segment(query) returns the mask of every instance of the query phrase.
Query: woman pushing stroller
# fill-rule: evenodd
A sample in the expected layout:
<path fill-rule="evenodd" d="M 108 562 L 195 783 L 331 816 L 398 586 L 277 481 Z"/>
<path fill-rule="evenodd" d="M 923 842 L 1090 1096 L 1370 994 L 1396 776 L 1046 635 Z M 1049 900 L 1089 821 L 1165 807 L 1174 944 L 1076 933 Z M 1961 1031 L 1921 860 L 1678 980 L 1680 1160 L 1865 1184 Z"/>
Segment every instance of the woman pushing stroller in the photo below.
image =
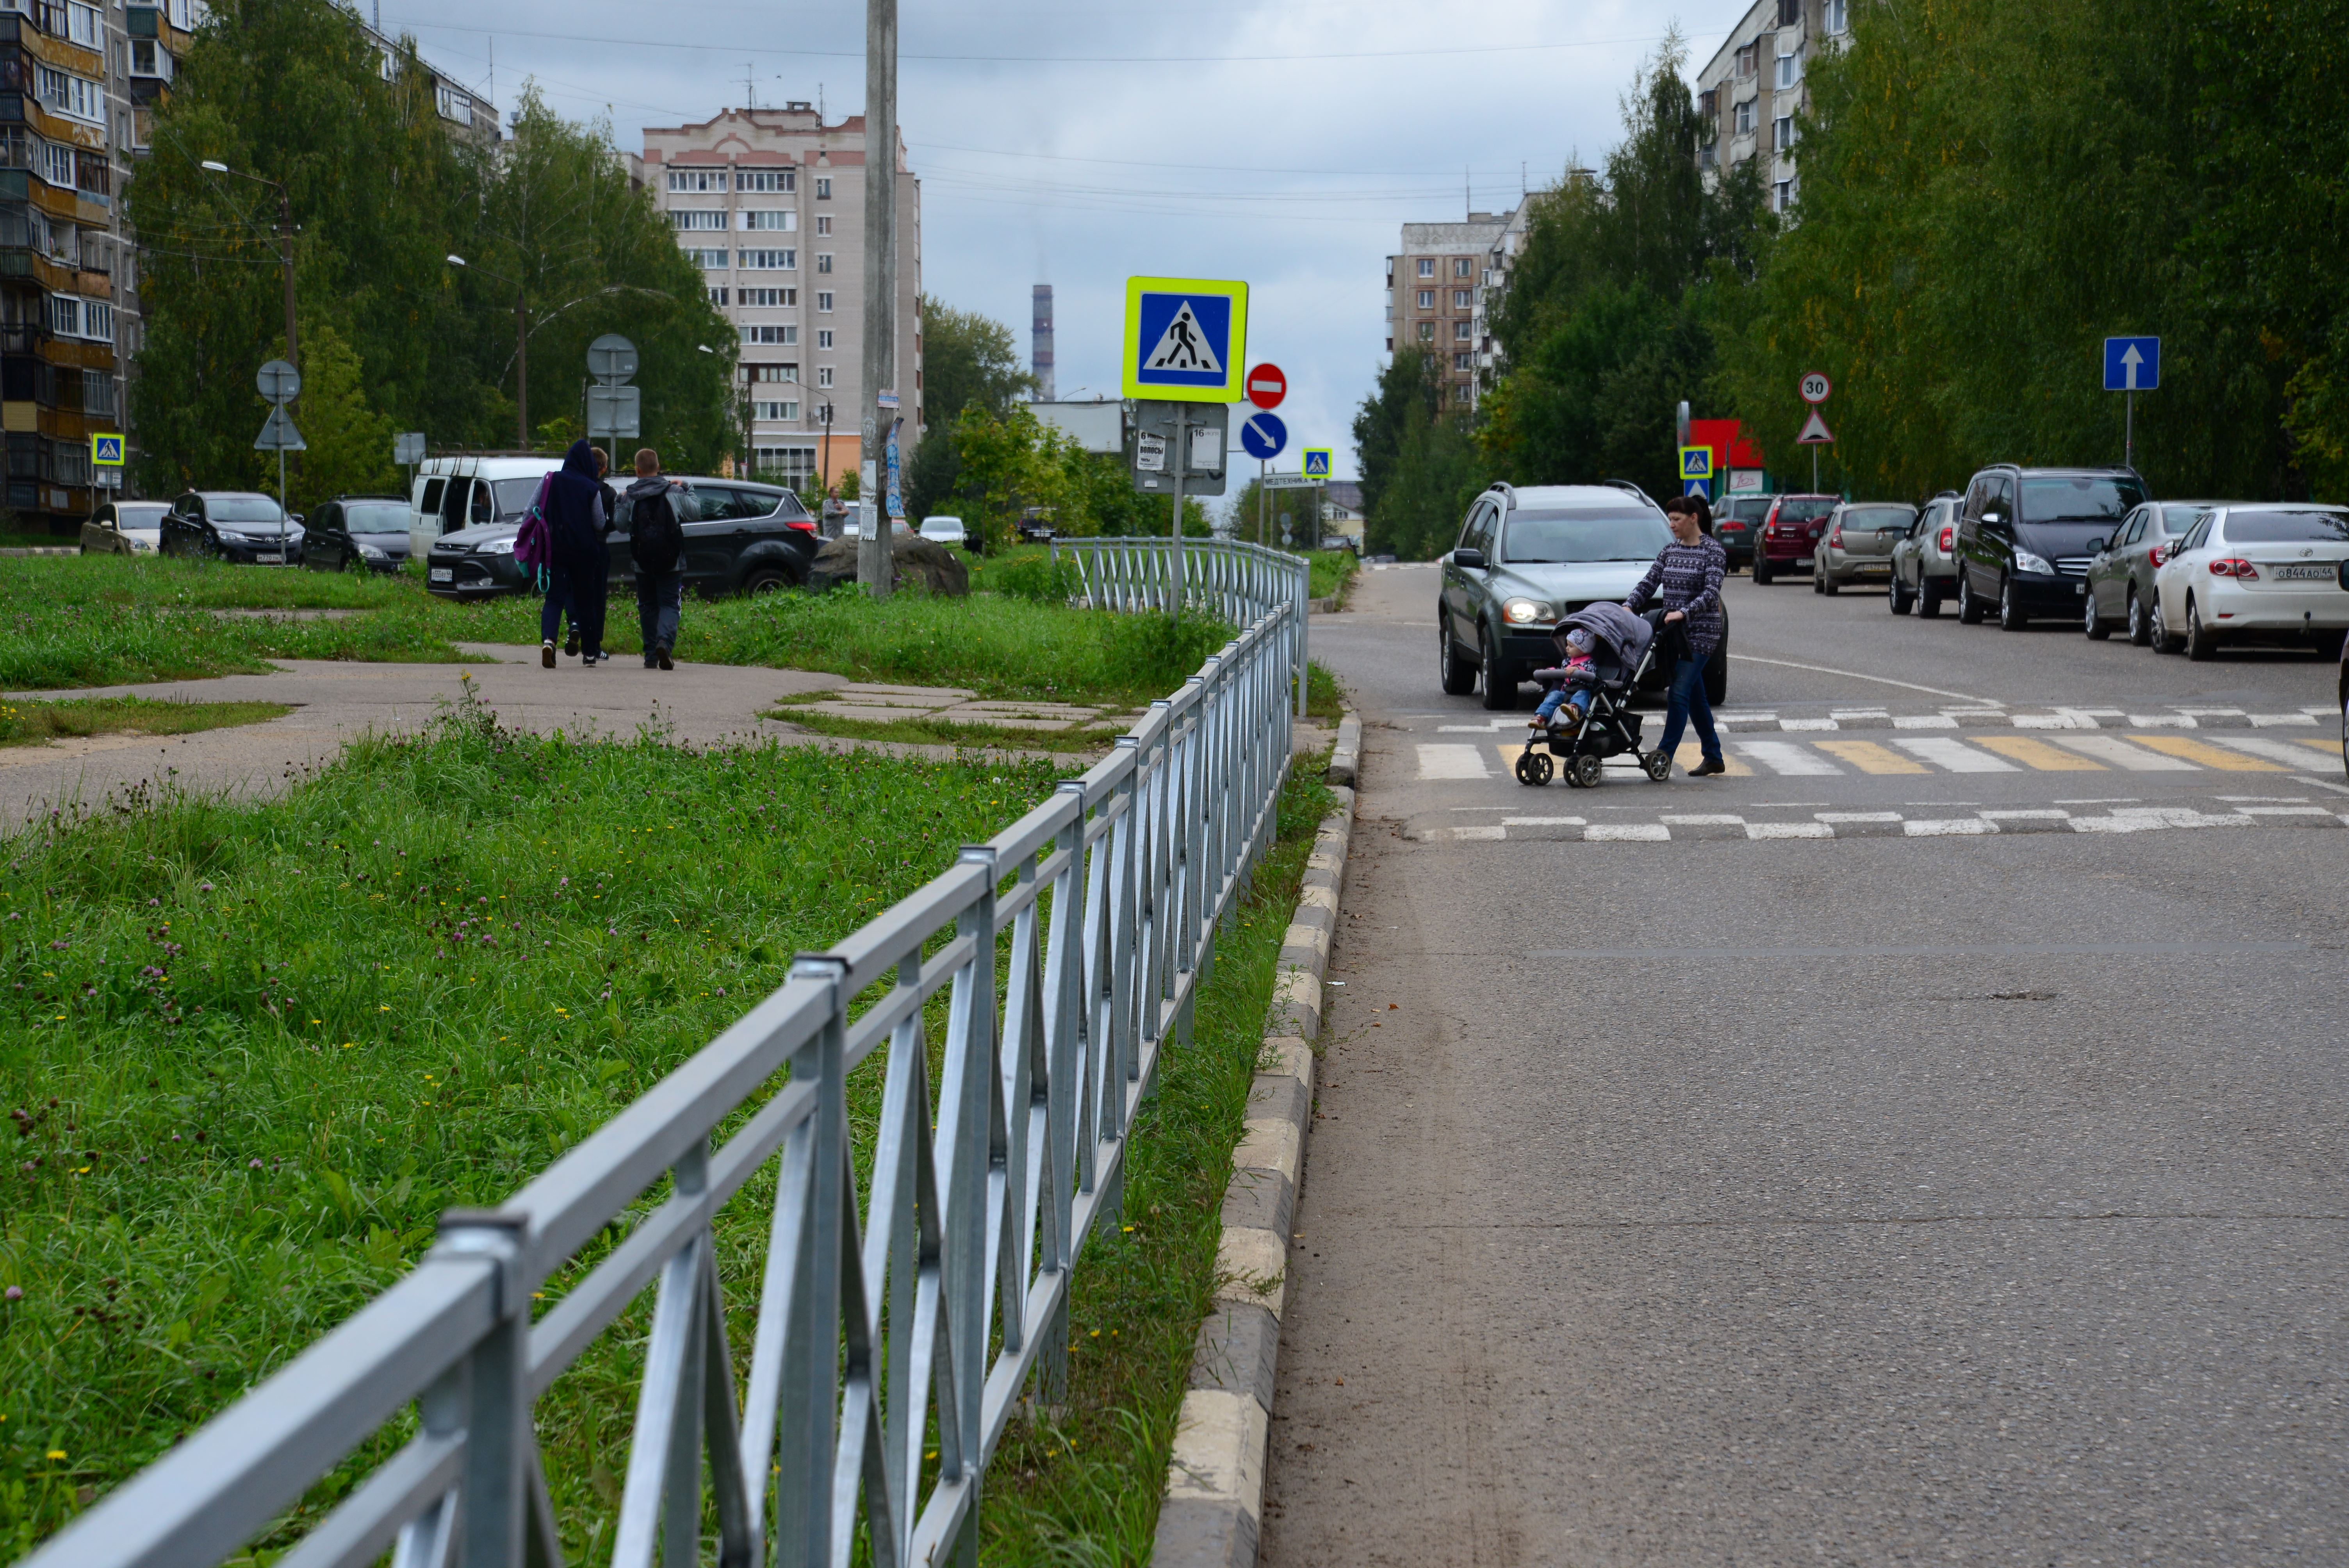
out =
<path fill-rule="evenodd" d="M 1674 536 L 1625 602 L 1626 608 L 1637 612 L 1652 597 L 1661 599 L 1666 624 L 1680 624 L 1687 645 L 1671 680 L 1664 728 L 1657 749 L 1668 765 L 1687 725 L 1692 718 L 1702 750 L 1700 765 L 1688 770 L 1689 777 L 1704 777 L 1726 772 L 1721 741 L 1713 724 L 1704 681 L 1705 668 L 1723 635 L 1724 624 L 1720 593 L 1728 561 L 1722 546 L 1705 531 L 1710 509 L 1702 497 L 1683 495 L 1668 500 L 1664 511 Z"/>

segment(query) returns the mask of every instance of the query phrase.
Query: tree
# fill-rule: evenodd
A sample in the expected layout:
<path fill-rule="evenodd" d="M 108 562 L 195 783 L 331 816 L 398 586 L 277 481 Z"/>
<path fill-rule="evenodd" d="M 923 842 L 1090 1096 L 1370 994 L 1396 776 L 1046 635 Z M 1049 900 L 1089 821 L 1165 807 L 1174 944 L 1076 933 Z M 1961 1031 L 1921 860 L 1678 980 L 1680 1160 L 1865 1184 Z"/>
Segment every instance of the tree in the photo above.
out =
<path fill-rule="evenodd" d="M 1485 483 L 1485 465 L 1459 415 L 1440 407 L 1440 363 L 1432 353 L 1408 346 L 1397 352 L 1357 414 L 1353 427 L 1366 509 L 1365 548 L 1407 559 L 1424 559 L 1451 545 L 1469 500 Z"/>
<path fill-rule="evenodd" d="M 319 503 L 340 494 L 399 493 L 399 482 L 391 458 L 393 426 L 389 418 L 372 409 L 366 399 L 358 357 L 333 327 L 321 323 L 304 335 L 305 377 L 300 428 L 307 446 L 300 469 L 300 483 L 292 488 L 293 510 L 314 511 Z"/>
<path fill-rule="evenodd" d="M 906 480 L 908 509 L 916 517 L 933 511 L 961 486 L 957 434 L 961 416 L 974 405 L 998 419 L 1008 414 L 1015 402 L 1036 388 L 1034 377 L 1019 366 L 1011 327 L 978 313 L 955 310 L 925 296 L 920 302 L 925 428 L 910 459 Z"/>

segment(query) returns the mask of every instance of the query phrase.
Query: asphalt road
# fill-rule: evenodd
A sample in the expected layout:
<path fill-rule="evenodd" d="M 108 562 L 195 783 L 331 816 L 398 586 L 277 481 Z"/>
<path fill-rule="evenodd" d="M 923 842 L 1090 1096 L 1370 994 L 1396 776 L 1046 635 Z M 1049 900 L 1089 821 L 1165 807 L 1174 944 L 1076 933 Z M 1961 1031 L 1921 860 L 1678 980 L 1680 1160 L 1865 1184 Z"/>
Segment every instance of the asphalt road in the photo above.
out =
<path fill-rule="evenodd" d="M 1361 814 L 1336 947 L 1316 1126 L 1298 1219 L 1262 1539 L 1268 1564 L 2349 1562 L 2343 1369 L 2349 1365 L 2344 872 L 2349 853 L 2332 665 L 2304 654 L 2233 654 L 2202 665 L 2055 628 L 2020 634 L 1889 616 L 1880 595 L 1733 583 L 1732 778 L 1658 784 L 1617 772 L 1590 791 L 1516 784 L 1501 748 L 1524 722 L 1437 693 L 1429 568 L 1370 573 L 1349 613 L 1313 623 L 1314 655 L 1340 671 L 1366 719 Z"/>

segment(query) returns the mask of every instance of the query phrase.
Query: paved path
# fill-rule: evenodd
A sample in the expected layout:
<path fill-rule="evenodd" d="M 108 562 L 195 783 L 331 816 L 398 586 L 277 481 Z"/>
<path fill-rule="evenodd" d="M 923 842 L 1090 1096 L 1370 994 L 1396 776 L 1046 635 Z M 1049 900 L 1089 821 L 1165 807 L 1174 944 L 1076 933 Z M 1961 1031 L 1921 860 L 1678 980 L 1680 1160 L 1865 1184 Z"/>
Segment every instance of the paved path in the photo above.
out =
<path fill-rule="evenodd" d="M 1314 651 L 1350 684 L 1367 721 L 1359 823 L 1333 960 L 1317 1124 L 1298 1215 L 1260 1559 L 1270 1565 L 2349 1562 L 2341 1367 L 2349 1363 L 2349 1071 L 2343 963 L 2349 833 L 2279 830 L 2349 808 L 2325 726 L 2249 719 L 2330 708 L 2333 666 L 2304 654 L 2230 654 L 2201 665 L 2054 629 L 2021 634 L 1888 616 L 1881 597 L 1731 584 L 1739 777 L 1526 789 L 1507 773 L 1491 716 L 1435 686 L 1432 571 L 1368 573 L 1349 614 L 1316 622 Z M 1898 726 L 1953 703 L 2014 713 L 2081 712 L 2094 726 Z M 2209 708 L 2209 726 L 2133 720 Z M 2071 825 L 2132 817 L 2161 832 Z M 1833 734 L 1785 725 L 1850 714 Z"/>

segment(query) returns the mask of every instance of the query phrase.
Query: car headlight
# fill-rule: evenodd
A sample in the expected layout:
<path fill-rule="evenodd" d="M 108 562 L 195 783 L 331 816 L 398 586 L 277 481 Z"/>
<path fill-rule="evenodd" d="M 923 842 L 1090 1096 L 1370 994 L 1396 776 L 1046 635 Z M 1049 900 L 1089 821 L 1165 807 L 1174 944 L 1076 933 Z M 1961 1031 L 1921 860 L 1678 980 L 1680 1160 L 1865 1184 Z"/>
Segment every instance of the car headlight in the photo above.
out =
<path fill-rule="evenodd" d="M 1523 598 L 1511 598 L 1504 603 L 1502 609 L 1504 619 L 1512 625 L 1524 625 L 1548 622 L 1554 619 L 1550 606 L 1542 603 Z"/>
<path fill-rule="evenodd" d="M 2030 552 L 2018 549 L 2014 552 L 2013 559 L 2015 569 L 2022 572 L 2048 575 L 2055 575 L 2055 569 L 2046 559 Z"/>
<path fill-rule="evenodd" d="M 379 561 L 388 559 L 384 552 L 374 546 L 360 542 L 357 545 L 357 550 L 364 558 L 372 561 Z"/>
<path fill-rule="evenodd" d="M 477 547 L 476 553 L 512 555 L 515 547 L 515 539 L 512 536 L 492 541 Z"/>

